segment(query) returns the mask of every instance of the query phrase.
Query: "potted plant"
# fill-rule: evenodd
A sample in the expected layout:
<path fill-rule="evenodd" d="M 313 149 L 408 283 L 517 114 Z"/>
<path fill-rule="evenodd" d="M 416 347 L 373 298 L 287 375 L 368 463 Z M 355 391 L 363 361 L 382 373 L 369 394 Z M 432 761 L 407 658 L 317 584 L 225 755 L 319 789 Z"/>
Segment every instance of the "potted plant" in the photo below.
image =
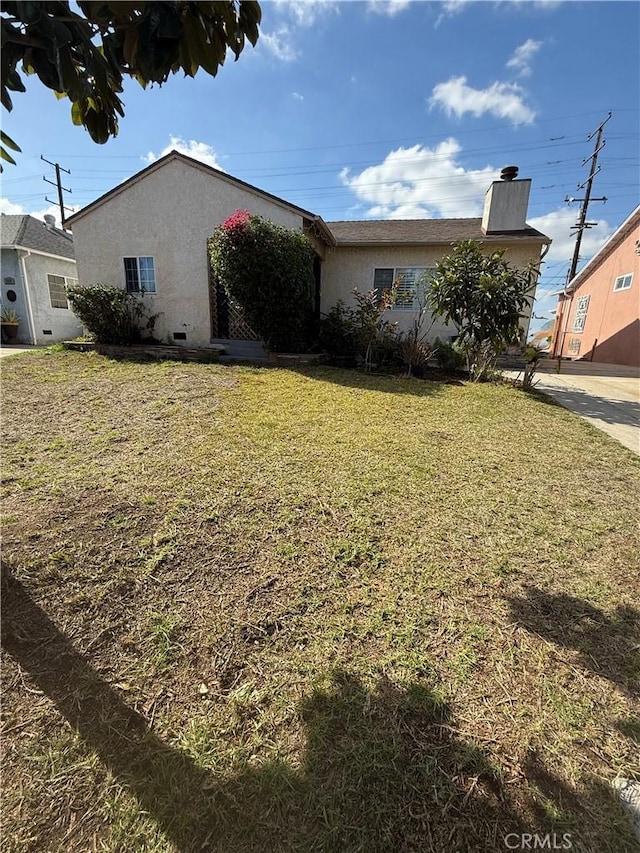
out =
<path fill-rule="evenodd" d="M 0 314 L 0 325 L 3 342 L 10 343 L 16 342 L 20 320 L 19 315 L 12 309 L 4 306 Z"/>

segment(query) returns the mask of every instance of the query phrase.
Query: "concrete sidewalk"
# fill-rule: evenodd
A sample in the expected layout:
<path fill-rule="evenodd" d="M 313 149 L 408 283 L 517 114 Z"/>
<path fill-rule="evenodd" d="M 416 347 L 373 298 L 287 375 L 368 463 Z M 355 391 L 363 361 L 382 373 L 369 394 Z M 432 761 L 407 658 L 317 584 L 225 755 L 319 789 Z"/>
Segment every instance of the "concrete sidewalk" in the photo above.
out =
<path fill-rule="evenodd" d="M 550 370 L 537 373 L 534 379 L 534 387 L 608 434 L 640 456 L 640 371 L 629 367 L 624 372 L 628 375 L 620 375 L 620 369 L 612 366 L 611 375 L 607 375 L 606 366 L 598 365 L 597 372 L 563 372 L 559 374 Z M 515 379 L 516 371 L 509 371 Z"/>

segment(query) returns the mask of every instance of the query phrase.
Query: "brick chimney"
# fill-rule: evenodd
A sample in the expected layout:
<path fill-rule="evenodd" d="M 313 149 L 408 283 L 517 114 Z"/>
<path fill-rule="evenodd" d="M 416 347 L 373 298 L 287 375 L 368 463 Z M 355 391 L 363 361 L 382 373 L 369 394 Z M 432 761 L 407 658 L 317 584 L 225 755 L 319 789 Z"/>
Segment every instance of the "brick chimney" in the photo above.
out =
<path fill-rule="evenodd" d="M 485 234 L 519 231 L 526 228 L 526 219 L 531 183 L 531 179 L 524 179 L 516 180 L 519 168 L 515 166 L 509 166 L 501 170 L 501 180 L 493 182 L 486 194 L 482 222 L 482 229 Z"/>

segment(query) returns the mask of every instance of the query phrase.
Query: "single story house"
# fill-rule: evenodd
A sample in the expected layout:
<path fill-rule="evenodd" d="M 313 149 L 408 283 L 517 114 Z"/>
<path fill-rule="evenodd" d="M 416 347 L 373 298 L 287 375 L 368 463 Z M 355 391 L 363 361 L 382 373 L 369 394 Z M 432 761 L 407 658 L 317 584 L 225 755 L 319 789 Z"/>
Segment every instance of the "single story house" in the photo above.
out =
<path fill-rule="evenodd" d="M 151 313 L 158 314 L 154 334 L 165 341 L 197 347 L 223 342 L 230 353 L 238 352 L 233 343 L 256 338 L 210 275 L 207 242 L 215 228 L 238 209 L 245 209 L 287 227 L 299 229 L 308 236 L 315 250 L 316 303 L 319 311 L 324 314 L 340 299 L 352 305 L 354 287 L 364 291 L 387 286 L 399 275 L 407 290 L 461 239 L 478 239 L 491 250 L 504 248 L 511 263 L 524 266 L 531 260 L 538 262 L 551 239 L 525 223 L 531 181 L 506 179 L 494 182 L 487 192 L 483 217 L 470 219 L 325 222 L 321 217 L 174 150 L 71 216 L 66 223 L 73 229 L 80 280 L 85 284 L 98 283 L 115 285 L 133 292 L 144 290 Z M 406 298 L 392 312 L 400 328 L 408 328 L 417 308 L 415 301 Z M 430 333 L 431 339 L 456 334 L 454 329 L 437 326 Z M 526 336 L 529 318 L 525 318 L 522 328 Z"/>
<path fill-rule="evenodd" d="M 640 295 L 639 291 L 640 229 L 640 206 L 638 206 L 573 279 L 559 296 L 551 351 L 554 356 L 577 360 L 581 359 L 601 363 L 640 366 Z"/>
<path fill-rule="evenodd" d="M 1 214 L 0 219 L 0 235 L 2 274 L 1 297 L 2 308 L 15 312 L 19 319 L 18 333 L 14 343 L 37 345 L 59 342 L 82 334 L 82 324 L 69 308 L 65 293 L 65 286 L 78 284 L 73 239 L 70 234 L 56 227 L 54 216 L 46 215 L 44 223 L 31 215 L 11 215 Z"/>

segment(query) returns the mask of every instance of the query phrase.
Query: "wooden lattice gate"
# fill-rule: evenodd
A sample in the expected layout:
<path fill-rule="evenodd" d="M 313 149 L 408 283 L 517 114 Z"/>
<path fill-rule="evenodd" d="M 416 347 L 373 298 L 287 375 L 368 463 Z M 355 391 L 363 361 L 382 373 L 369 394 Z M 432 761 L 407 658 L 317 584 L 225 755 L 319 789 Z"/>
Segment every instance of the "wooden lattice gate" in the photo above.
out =
<path fill-rule="evenodd" d="M 246 340 L 258 341 L 262 339 L 256 334 L 247 321 L 240 306 L 233 302 L 213 272 L 209 263 L 209 296 L 211 320 L 211 337 L 221 339 Z"/>

